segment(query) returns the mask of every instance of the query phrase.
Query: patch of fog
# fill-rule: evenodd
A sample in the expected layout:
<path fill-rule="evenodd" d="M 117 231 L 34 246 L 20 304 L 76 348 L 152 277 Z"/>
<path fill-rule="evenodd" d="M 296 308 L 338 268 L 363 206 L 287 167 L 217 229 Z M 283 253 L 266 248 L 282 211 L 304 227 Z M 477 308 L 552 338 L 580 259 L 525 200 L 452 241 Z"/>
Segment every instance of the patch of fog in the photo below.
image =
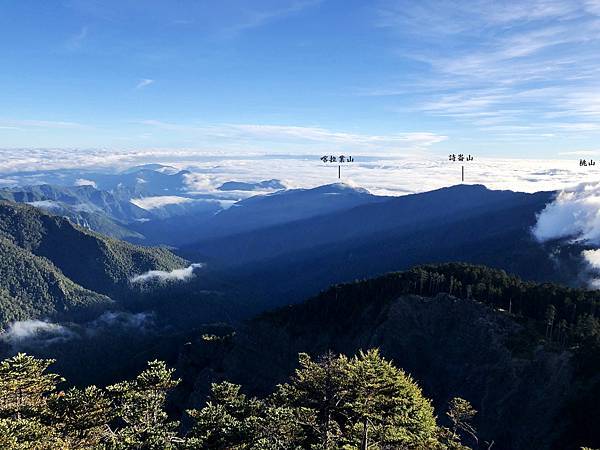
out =
<path fill-rule="evenodd" d="M 175 196 L 150 196 L 152 197 L 137 198 L 129 200 L 131 203 L 141 208 L 146 210 L 150 210 L 160 208 L 168 205 L 188 203 L 195 200 L 190 198 L 185 197 Z"/>
<path fill-rule="evenodd" d="M 194 276 L 194 270 L 204 267 L 204 264 L 200 263 L 195 263 L 185 268 L 179 269 L 175 269 L 171 271 L 152 270 L 135 276 L 129 280 L 133 283 L 143 283 L 149 281 L 185 281 Z"/>
<path fill-rule="evenodd" d="M 235 205 L 238 201 L 239 200 L 219 200 L 219 203 L 222 209 L 225 210 L 230 208 Z M 219 212 L 218 210 L 215 214 Z"/>
<path fill-rule="evenodd" d="M 554 200 L 541 211 L 532 232 L 538 241 L 543 242 L 554 239 L 569 238 L 575 241 L 592 244 L 600 244 L 600 183 L 594 184 L 582 184 L 574 188 L 562 190 Z"/>
<path fill-rule="evenodd" d="M 16 321 L 9 324 L 7 328 L 0 333 L 0 340 L 14 347 L 19 347 L 25 343 L 31 344 L 33 341 L 37 345 L 43 346 L 65 341 L 71 339 L 76 336 L 75 333 L 65 326 L 43 320 L 25 320 L 23 321 Z"/>
<path fill-rule="evenodd" d="M 575 242 L 595 247 L 582 251 L 581 255 L 588 268 L 586 276 L 589 286 L 594 289 L 600 289 L 600 233 L 600 183 L 584 183 L 576 187 L 561 191 L 552 202 L 547 205 L 540 213 L 532 230 L 534 236 L 540 243 L 556 239 L 567 239 L 571 242 Z"/>
<path fill-rule="evenodd" d="M 41 200 L 39 201 L 28 202 L 26 203 L 30 205 L 39 208 L 49 210 L 62 208 L 62 206 L 58 202 L 50 200 Z"/>
<path fill-rule="evenodd" d="M 95 188 L 97 188 L 97 184 L 94 181 L 83 178 L 79 178 L 75 180 L 74 185 L 77 186 L 91 186 Z"/>
<path fill-rule="evenodd" d="M 154 314 L 150 312 L 131 313 L 123 311 L 107 311 L 91 321 L 82 324 L 66 323 L 54 323 L 47 320 L 32 320 L 16 321 L 9 324 L 4 330 L 0 331 L 0 342 L 10 345 L 14 351 L 30 348 L 39 348 L 85 337 L 92 338 L 103 333 L 113 333 L 119 331 L 135 331 L 141 333 L 149 332 L 155 324 L 154 319 Z"/>
<path fill-rule="evenodd" d="M 154 317 L 153 313 L 147 312 L 131 313 L 120 311 L 107 311 L 91 322 L 85 325 L 84 331 L 89 335 L 94 335 L 108 328 L 112 328 L 117 327 L 121 329 L 134 329 L 138 331 L 144 332 L 154 324 Z"/>
<path fill-rule="evenodd" d="M 99 208 L 94 208 L 92 205 L 88 204 L 81 203 L 73 205 L 72 204 L 72 208 L 77 211 L 84 212 L 94 212 L 95 210 L 99 210 Z"/>

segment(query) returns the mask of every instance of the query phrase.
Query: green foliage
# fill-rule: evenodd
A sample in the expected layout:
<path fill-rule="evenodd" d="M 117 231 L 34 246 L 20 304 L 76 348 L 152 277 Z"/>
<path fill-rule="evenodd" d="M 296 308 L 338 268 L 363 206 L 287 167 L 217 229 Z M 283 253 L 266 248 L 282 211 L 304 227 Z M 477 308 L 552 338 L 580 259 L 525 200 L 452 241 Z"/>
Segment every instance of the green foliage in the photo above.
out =
<path fill-rule="evenodd" d="M 248 398 L 240 392 L 241 386 L 225 382 L 218 384 L 213 384 L 210 398 L 205 407 L 200 410 L 187 411 L 196 423 L 186 438 L 186 447 L 196 449 L 228 449 L 232 448 L 247 449 L 282 449 L 292 449 L 296 448 L 301 435 L 301 428 L 297 421 L 295 409 L 289 407 L 276 405 L 269 401 L 262 401 L 255 398 Z"/>
<path fill-rule="evenodd" d="M 433 303 L 440 294 L 440 301 L 447 302 L 450 295 L 489 306 L 500 320 L 517 322 L 522 326 L 514 327 L 518 334 L 509 334 L 505 343 L 516 365 L 521 357 L 532 360 L 542 348 L 553 358 L 559 358 L 575 368 L 563 401 L 556 405 L 564 419 L 559 427 L 552 427 L 557 448 L 568 448 L 600 442 L 600 430 L 595 419 L 600 416 L 600 405 L 596 400 L 600 394 L 600 382 L 598 378 L 600 367 L 600 291 L 590 291 L 551 284 L 539 284 L 526 282 L 501 270 L 461 263 L 444 264 L 419 266 L 407 271 L 387 274 L 381 277 L 333 286 L 304 303 L 266 313 L 256 321 L 275 330 L 274 335 L 280 330 L 293 346 L 297 342 L 310 348 L 323 348 L 324 344 L 346 349 L 349 342 L 356 342 L 356 336 L 370 336 L 381 317 L 389 317 L 389 308 L 393 308 L 397 299 L 403 296 L 403 303 L 410 301 L 411 296 L 430 297 Z M 473 367 L 467 371 L 477 377 L 484 376 Z M 425 359 L 430 355 L 422 355 L 418 360 Z M 533 422 L 541 420 L 527 416 Z M 278 351 L 281 346 L 273 345 Z"/>
<path fill-rule="evenodd" d="M 49 394 L 55 391 L 57 384 L 64 380 L 56 374 L 46 373 L 47 368 L 55 361 L 38 359 L 20 352 L 15 356 L 0 362 L 0 417 L 18 419 L 28 417 L 36 417 L 45 413 L 47 409 L 47 398 Z"/>
<path fill-rule="evenodd" d="M 53 317 L 73 319 L 88 318 L 113 303 L 108 296 L 118 299 L 130 291 L 129 280 L 132 276 L 151 270 L 170 270 L 182 267 L 187 263 L 164 248 L 145 248 L 103 236 L 73 225 L 66 219 L 48 214 L 28 205 L 0 201 L 0 328 L 13 321 L 44 317 Z"/>
<path fill-rule="evenodd" d="M 169 369 L 164 362 L 156 360 L 148 363 L 148 368 L 141 373 L 135 380 L 122 382 L 107 389 L 112 393 L 116 406 L 116 413 L 123 425 L 116 433 L 114 448 L 153 449 L 164 449 L 173 448 L 176 435 L 177 422 L 170 420 L 164 408 L 168 392 L 175 388 L 180 381 L 173 379 L 173 369 Z"/>
<path fill-rule="evenodd" d="M 526 321 L 533 325 L 538 335 L 546 337 L 546 342 L 557 343 L 580 350 L 596 341 L 600 341 L 600 290 L 591 291 L 547 283 L 539 284 L 524 281 L 501 270 L 464 263 L 449 263 L 436 265 L 424 265 L 402 272 L 389 273 L 381 277 L 334 286 L 298 307 L 288 308 L 287 312 L 277 311 L 264 315 L 277 323 L 283 323 L 290 314 L 299 315 L 294 322 L 317 328 L 321 326 L 318 316 L 333 316 L 339 311 L 339 326 L 344 329 L 354 318 L 353 314 L 359 315 L 370 308 L 381 307 L 402 295 L 417 295 L 431 297 L 440 294 L 446 294 L 479 302 L 509 314 L 516 319 Z"/>
<path fill-rule="evenodd" d="M 303 419 L 308 441 L 324 449 L 335 448 L 341 442 L 342 432 L 340 421 L 348 402 L 350 388 L 349 369 L 349 359 L 343 355 L 337 356 L 330 352 L 313 361 L 308 354 L 299 354 L 299 368 L 288 384 L 280 385 L 275 395 L 276 400 L 283 404 L 288 403 L 297 408 Z"/>
<path fill-rule="evenodd" d="M 472 424 L 472 421 L 477 412 L 467 400 L 458 397 L 451 400 L 449 406 L 447 413 L 446 413 L 452 424 L 452 432 L 455 437 L 459 433 L 464 433 L 478 444 L 478 439 L 476 430 Z"/>
<path fill-rule="evenodd" d="M 350 423 L 347 427 L 352 429 L 348 440 L 352 447 L 369 448 L 384 448 L 392 446 L 403 448 L 427 448 L 430 442 L 435 440 L 436 425 L 430 401 L 423 397 L 420 389 L 408 375 L 381 357 L 377 350 L 371 350 L 365 353 L 361 352 L 349 362 L 349 381 L 351 388 L 349 392 L 348 404 Z"/>
<path fill-rule="evenodd" d="M 148 368 L 132 381 L 124 382 L 108 388 L 108 392 L 95 386 L 90 386 L 82 389 L 72 388 L 64 392 L 56 392 L 57 384 L 63 380 L 58 375 L 45 372 L 54 361 L 39 359 L 23 354 L 19 354 L 0 363 L 0 448 L 37 450 L 56 449 L 165 449 L 174 448 L 183 441 L 176 437 L 177 422 L 171 421 L 164 409 L 167 395 L 179 382 L 173 379 L 173 369 L 167 368 L 164 362 L 154 361 L 148 363 Z"/>
<path fill-rule="evenodd" d="M 4 449 L 19 450 L 52 450 L 68 448 L 65 442 L 63 441 L 54 427 L 44 424 L 38 418 L 16 419 L 10 419 L 0 418 L 0 448 Z"/>
<path fill-rule="evenodd" d="M 51 215 L 28 205 L 0 201 L 0 234 L 18 246 L 35 255 L 47 258 L 69 278 L 88 289 L 107 295 L 113 295 L 125 286 L 132 276 L 151 270 L 170 270 L 183 267 L 186 262 L 166 249 L 144 247 L 138 246 L 104 236 L 74 225 L 64 218 Z"/>
<path fill-rule="evenodd" d="M 314 361 L 306 354 L 299 354 L 300 367 L 288 383 L 279 386 L 271 396 L 264 400 L 250 399 L 240 392 L 240 387 L 226 382 L 213 385 L 210 400 L 203 409 L 189 412 L 195 420 L 195 425 L 188 437 L 188 447 L 203 449 L 292 449 L 296 448 L 327 449 L 377 449 L 394 448 L 417 449 L 446 448 L 438 438 L 438 429 L 430 402 L 422 396 L 420 388 L 401 370 L 381 357 L 377 350 L 370 350 L 350 359 L 342 355 L 327 354 Z"/>
<path fill-rule="evenodd" d="M 90 386 L 83 389 L 73 388 L 52 396 L 49 401 L 49 416 L 56 429 L 70 448 L 94 448 L 107 441 L 110 435 L 109 424 L 113 418 L 114 414 L 112 402 L 105 392 L 95 386 Z"/>
<path fill-rule="evenodd" d="M 0 237 L 0 327 L 5 325 L 12 321 L 51 316 L 64 316 L 68 314 L 72 317 L 76 317 L 81 314 L 91 314 L 96 311 L 111 304 L 111 300 L 107 297 L 88 290 L 74 283 L 62 274 L 59 269 L 46 259 L 31 254 L 4 238 Z"/>

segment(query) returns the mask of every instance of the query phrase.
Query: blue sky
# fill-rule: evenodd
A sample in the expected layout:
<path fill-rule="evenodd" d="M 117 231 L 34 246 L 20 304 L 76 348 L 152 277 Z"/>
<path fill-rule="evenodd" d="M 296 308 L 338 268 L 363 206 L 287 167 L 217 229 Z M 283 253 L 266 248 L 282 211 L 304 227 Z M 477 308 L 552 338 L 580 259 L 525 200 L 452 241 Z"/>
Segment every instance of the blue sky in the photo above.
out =
<path fill-rule="evenodd" d="M 451 1 L 373 0 L 231 0 L 209 1 L 70 0 L 64 1 L 0 0 L 0 147 L 81 147 L 118 149 L 185 148 L 224 152 L 306 153 L 344 150 L 366 154 L 393 154 L 468 152 L 483 156 L 544 158 L 575 157 L 600 153 L 600 0 Z"/>

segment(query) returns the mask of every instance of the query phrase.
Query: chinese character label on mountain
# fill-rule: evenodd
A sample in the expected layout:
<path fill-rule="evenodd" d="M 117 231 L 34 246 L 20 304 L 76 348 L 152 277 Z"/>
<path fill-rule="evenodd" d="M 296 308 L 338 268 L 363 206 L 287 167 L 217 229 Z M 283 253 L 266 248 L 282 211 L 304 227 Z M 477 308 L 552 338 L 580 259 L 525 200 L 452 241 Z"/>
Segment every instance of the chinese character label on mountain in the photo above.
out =
<path fill-rule="evenodd" d="M 473 156 L 469 154 L 470 155 L 465 156 L 464 154 L 457 154 L 459 155 L 454 154 L 450 154 L 449 157 L 449 161 L 456 162 L 456 161 L 461 162 L 469 162 L 474 160 Z"/>
<path fill-rule="evenodd" d="M 337 156 L 333 155 L 325 155 L 320 158 L 324 163 L 350 163 L 354 162 L 354 158 L 351 156 L 341 155 Z"/>
<path fill-rule="evenodd" d="M 343 155 L 335 156 L 337 155 L 323 155 L 320 159 L 324 164 L 333 163 L 338 163 L 338 179 L 342 178 L 341 177 L 341 165 L 348 163 L 353 163 L 355 159 L 351 156 Z"/>
<path fill-rule="evenodd" d="M 449 156 L 448 160 L 452 162 L 460 162 L 464 164 L 466 162 L 470 162 L 474 160 L 474 158 L 472 155 L 456 154 L 449 154 Z M 461 181 L 464 182 L 465 178 L 464 169 L 464 165 L 462 165 L 461 170 Z"/>

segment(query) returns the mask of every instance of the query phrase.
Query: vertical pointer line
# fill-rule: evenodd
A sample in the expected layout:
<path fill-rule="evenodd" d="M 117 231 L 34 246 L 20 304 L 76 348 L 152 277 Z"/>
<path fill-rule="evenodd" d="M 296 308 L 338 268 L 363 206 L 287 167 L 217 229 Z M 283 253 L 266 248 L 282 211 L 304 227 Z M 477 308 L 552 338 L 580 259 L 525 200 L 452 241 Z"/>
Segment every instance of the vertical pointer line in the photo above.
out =
<path fill-rule="evenodd" d="M 338 179 L 341 179 L 341 165 L 338 165 Z"/>
<path fill-rule="evenodd" d="M 462 182 L 464 182 L 464 164 L 462 167 Z"/>

